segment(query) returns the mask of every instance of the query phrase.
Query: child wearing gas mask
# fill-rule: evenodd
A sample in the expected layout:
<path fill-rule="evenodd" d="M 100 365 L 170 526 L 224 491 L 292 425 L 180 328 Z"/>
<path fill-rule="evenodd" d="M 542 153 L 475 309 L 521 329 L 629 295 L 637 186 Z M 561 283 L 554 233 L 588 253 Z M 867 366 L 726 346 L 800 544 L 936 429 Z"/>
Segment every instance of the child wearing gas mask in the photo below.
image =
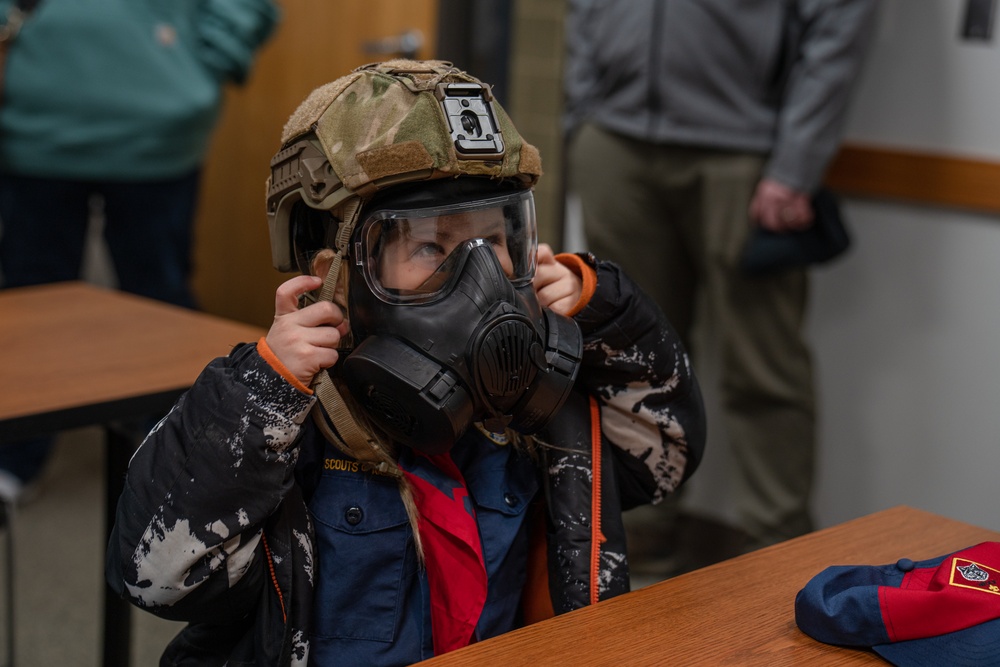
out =
<path fill-rule="evenodd" d="M 531 188 L 541 174 L 539 154 L 518 133 L 485 84 L 443 62 L 391 61 L 361 68 L 313 92 L 291 117 L 271 166 L 267 204 L 275 268 L 302 273 L 277 289 L 274 322 L 266 336 L 212 362 L 139 448 L 131 462 L 108 552 L 107 577 L 112 588 L 142 609 L 190 623 L 166 649 L 163 664 L 406 665 L 629 590 L 622 510 L 663 499 L 692 474 L 701 457 L 705 438 L 702 400 L 686 354 L 660 311 L 617 267 L 584 255 L 557 255 L 537 241 Z"/>

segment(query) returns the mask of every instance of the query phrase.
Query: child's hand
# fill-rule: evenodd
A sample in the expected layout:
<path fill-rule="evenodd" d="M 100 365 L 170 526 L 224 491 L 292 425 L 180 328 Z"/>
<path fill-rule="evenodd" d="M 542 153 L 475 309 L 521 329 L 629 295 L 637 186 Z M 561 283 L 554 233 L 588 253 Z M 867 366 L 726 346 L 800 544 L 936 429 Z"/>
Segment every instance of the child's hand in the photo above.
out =
<path fill-rule="evenodd" d="M 288 280 L 277 288 L 275 300 L 275 318 L 265 340 L 278 360 L 305 386 L 310 386 L 315 375 L 322 369 L 332 367 L 338 358 L 337 347 L 343 336 L 347 334 L 349 326 L 340 307 L 331 302 L 318 302 L 299 309 L 298 304 L 301 295 L 322 285 L 323 281 L 317 276 L 303 275 Z"/>
<path fill-rule="evenodd" d="M 542 307 L 547 307 L 560 314 L 566 315 L 580 300 L 583 288 L 581 279 L 567 267 L 556 261 L 553 251 L 548 244 L 539 244 L 537 255 L 537 267 L 533 284 L 539 302 Z"/>

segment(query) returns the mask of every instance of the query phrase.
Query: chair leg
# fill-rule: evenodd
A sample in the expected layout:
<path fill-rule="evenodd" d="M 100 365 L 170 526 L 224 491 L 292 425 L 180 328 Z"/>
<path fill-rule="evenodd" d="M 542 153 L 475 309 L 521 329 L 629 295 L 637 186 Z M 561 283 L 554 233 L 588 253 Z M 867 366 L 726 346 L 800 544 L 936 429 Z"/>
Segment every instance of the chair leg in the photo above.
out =
<path fill-rule="evenodd" d="M 6 581 L 7 585 L 6 608 L 7 659 L 6 663 L 7 667 L 15 667 L 15 645 L 16 635 L 15 612 L 15 556 L 14 552 L 15 512 L 15 506 L 13 502 L 0 502 L 0 509 L 3 513 L 2 521 L 6 528 Z"/>

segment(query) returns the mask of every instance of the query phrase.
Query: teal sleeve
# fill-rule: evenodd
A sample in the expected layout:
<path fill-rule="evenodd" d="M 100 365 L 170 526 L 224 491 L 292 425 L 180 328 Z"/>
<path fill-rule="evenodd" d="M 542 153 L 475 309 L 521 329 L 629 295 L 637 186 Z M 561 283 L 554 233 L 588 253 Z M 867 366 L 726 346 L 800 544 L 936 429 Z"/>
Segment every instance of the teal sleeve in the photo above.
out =
<path fill-rule="evenodd" d="M 243 83 L 249 75 L 255 54 L 271 35 L 278 23 L 280 16 L 277 6 L 270 0 L 204 0 L 196 28 L 199 41 L 199 58 L 223 80 Z"/>

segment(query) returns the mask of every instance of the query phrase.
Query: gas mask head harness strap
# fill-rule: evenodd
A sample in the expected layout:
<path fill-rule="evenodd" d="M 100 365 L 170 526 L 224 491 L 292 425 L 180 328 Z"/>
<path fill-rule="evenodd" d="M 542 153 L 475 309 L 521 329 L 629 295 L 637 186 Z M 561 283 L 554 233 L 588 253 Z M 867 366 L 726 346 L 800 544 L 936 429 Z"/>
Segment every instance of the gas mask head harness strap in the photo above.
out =
<path fill-rule="evenodd" d="M 314 91 L 289 118 L 267 182 L 267 211 L 274 266 L 280 270 L 311 272 L 316 252 L 326 249 L 334 255 L 318 298 L 334 299 L 341 276 L 348 275 L 348 312 L 357 348 L 343 360 L 342 374 L 368 423 L 396 441 L 430 451 L 449 447 L 473 419 L 487 419 L 494 428 L 506 424 L 530 433 L 560 406 L 576 375 L 581 337 L 573 321 L 539 309 L 529 282 L 534 268 L 535 228 L 529 190 L 542 173 L 537 150 L 522 139 L 486 84 L 444 62 L 395 60 L 365 66 Z M 404 304 L 385 297 L 399 287 L 384 284 L 393 265 L 386 253 L 395 241 L 423 224 L 423 234 L 439 234 L 450 224 L 464 219 L 495 225 L 493 242 L 476 230 L 448 253 L 450 264 L 434 266 L 435 298 L 415 298 Z M 326 371 L 317 376 L 316 391 L 334 425 L 319 420 L 329 440 L 353 457 L 375 464 L 388 474 L 397 474 L 391 455 L 366 428 L 358 428 L 340 390 Z M 477 330 L 435 341 L 427 326 L 420 330 L 421 340 L 402 339 L 395 327 L 406 326 L 410 317 L 434 322 L 447 330 L 455 313 L 463 309 L 474 311 Z M 433 199 L 441 194 L 434 186 L 446 181 L 459 184 L 455 211 L 440 207 L 441 200 L 420 202 L 422 190 Z M 481 291 L 480 280 L 491 280 L 488 296 L 471 305 L 448 305 L 456 291 Z M 403 410 L 384 407 L 393 383 L 402 383 L 410 393 Z M 451 395 L 445 409 L 425 397 L 455 385 L 466 397 Z M 510 267 L 498 259 L 496 237 L 516 245 Z M 382 211 L 379 232 L 363 238 L 357 225 Z M 490 195 L 461 193 L 468 181 L 491 186 L 494 201 L 478 204 Z M 514 372 L 517 390 L 498 388 Z M 479 370 L 488 355 L 507 360 Z M 416 377 L 429 374 L 430 386 L 413 387 Z M 444 361 L 426 347 L 451 350 Z M 414 438 L 414 422 L 425 424 Z M 409 234 L 408 242 L 429 239 Z M 372 370 L 392 366 L 395 373 Z M 439 313 L 419 310 L 436 305 Z M 442 444 L 433 444 L 440 430 Z M 530 268 L 523 260 L 531 252 Z"/>

